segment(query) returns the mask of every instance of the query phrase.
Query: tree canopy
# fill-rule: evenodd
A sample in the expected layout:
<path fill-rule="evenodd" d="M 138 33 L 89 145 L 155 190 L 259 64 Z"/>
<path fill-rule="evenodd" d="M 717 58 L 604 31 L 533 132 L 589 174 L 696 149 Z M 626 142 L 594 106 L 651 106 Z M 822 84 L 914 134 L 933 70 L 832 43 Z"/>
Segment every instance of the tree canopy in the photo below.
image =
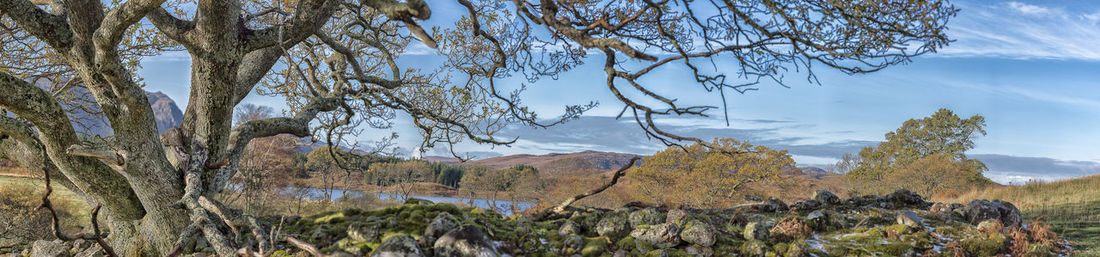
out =
<path fill-rule="evenodd" d="M 285 134 L 310 136 L 331 146 L 355 146 L 354 137 L 363 127 L 388 128 L 398 113 L 409 116 L 423 138 L 422 149 L 468 140 L 478 143 L 509 145 L 517 140 L 496 134 L 508 124 L 551 126 L 577 117 L 596 103 L 579 103 L 566 106 L 559 117 L 545 120 L 523 105 L 522 89 L 546 78 L 553 79 L 590 60 L 603 64 L 606 81 L 599 83 L 626 105 L 621 113 L 632 116 L 646 134 L 666 144 L 702 141 L 662 131 L 653 119 L 663 116 L 705 116 L 717 106 L 682 104 L 675 96 L 658 94 L 648 82 L 655 70 L 669 66 L 683 66 L 699 88 L 721 96 L 753 90 L 759 81 L 781 81 L 791 71 L 806 71 L 807 79 L 814 82 L 813 70 L 822 67 L 850 74 L 873 72 L 937 50 L 949 43 L 945 25 L 958 10 L 946 0 L 835 1 L 831 0 L 787 1 L 767 0 L 713 1 L 526 1 L 455 0 L 464 12 L 446 25 L 425 29 L 419 23 L 432 17 L 432 10 L 424 0 L 310 0 L 288 1 L 236 0 L 167 1 L 163 0 L 0 0 L 0 109 L 0 149 L 27 167 L 38 169 L 104 209 L 111 244 L 118 251 L 154 256 L 194 252 L 182 247 L 203 237 L 224 257 L 244 248 L 266 253 L 274 249 L 266 242 L 245 242 L 224 235 L 212 213 L 228 213 L 212 201 L 238 171 L 243 151 L 252 139 Z M 137 70 L 142 58 L 168 51 L 186 52 L 191 59 L 188 103 L 180 126 L 161 135 Z M 289 116 L 252 120 L 233 127 L 234 108 L 253 92 L 286 98 Z M 111 143 L 102 147 L 84 143 L 73 123 L 80 111 L 91 111 L 110 124 Z M 409 68 L 397 60 L 415 47 L 426 47 L 443 60 L 437 68 Z M 529 83 L 506 86 L 497 82 L 513 75 Z"/>
<path fill-rule="evenodd" d="M 874 179 L 881 178 L 885 173 L 902 168 L 923 158 L 937 154 L 942 154 L 950 157 L 952 161 L 967 162 L 980 172 L 985 170 L 985 165 L 979 161 L 967 159 L 965 152 L 973 148 L 975 139 L 980 135 L 985 135 L 985 119 L 980 115 L 976 115 L 963 119 L 948 109 L 942 108 L 930 116 L 919 119 L 910 119 L 904 122 L 897 130 L 885 134 L 885 141 L 873 147 L 864 147 L 860 152 L 858 158 L 853 160 L 856 164 L 849 173 L 853 176 Z"/>

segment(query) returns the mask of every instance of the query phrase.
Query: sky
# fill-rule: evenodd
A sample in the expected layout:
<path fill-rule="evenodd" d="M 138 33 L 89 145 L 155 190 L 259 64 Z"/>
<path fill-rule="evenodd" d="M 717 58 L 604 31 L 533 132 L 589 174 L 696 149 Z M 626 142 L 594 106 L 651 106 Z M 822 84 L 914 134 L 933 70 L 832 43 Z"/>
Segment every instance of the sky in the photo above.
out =
<path fill-rule="evenodd" d="M 1054 180 L 1100 173 L 1100 44 L 1100 1 L 953 1 L 962 11 L 948 23 L 950 37 L 957 40 L 937 53 L 916 58 L 912 63 L 891 67 L 876 73 L 851 76 L 826 69 L 816 69 L 820 84 L 807 83 L 804 74 L 787 74 L 787 87 L 764 84 L 759 90 L 727 97 L 730 123 L 727 127 L 720 110 L 712 113 L 713 118 L 670 117 L 659 120 L 659 126 L 678 133 L 705 138 L 730 137 L 789 151 L 800 165 L 820 167 L 834 163 L 840 155 L 876 143 L 907 119 L 929 116 L 940 108 L 948 108 L 961 116 L 982 115 L 986 118 L 988 134 L 976 140 L 976 147 L 967 153 L 990 166 L 986 175 L 999 183 L 1021 183 L 1031 179 Z M 600 59 L 589 59 L 588 63 L 555 80 L 541 80 L 524 92 L 524 102 L 543 117 L 559 115 L 564 104 L 583 104 L 594 100 L 601 104 L 580 119 L 547 130 L 512 126 L 501 134 L 520 138 L 514 146 L 491 146 L 462 143 L 456 151 L 483 157 L 512 154 L 537 154 L 591 150 L 651 154 L 664 148 L 661 143 L 648 140 L 632 119 L 613 119 L 623 106 L 606 88 Z M 145 59 L 140 73 L 150 91 L 161 91 L 173 98 L 182 108 L 187 104 L 189 59 L 186 53 L 173 52 Z M 659 92 L 667 92 L 686 102 L 721 105 L 720 98 L 686 82 L 682 70 L 667 68 L 646 82 Z M 421 140 L 407 119 L 398 118 L 394 128 L 402 135 L 398 143 L 411 154 Z M 424 24 L 442 24 L 456 17 L 455 7 L 432 1 L 433 18 Z M 438 63 L 439 59 L 424 47 L 400 60 L 411 65 Z M 282 108 L 286 106 L 280 99 L 251 95 L 244 102 Z M 390 132 L 363 134 L 362 141 L 374 140 Z M 448 155 L 444 149 L 429 149 L 425 155 Z"/>

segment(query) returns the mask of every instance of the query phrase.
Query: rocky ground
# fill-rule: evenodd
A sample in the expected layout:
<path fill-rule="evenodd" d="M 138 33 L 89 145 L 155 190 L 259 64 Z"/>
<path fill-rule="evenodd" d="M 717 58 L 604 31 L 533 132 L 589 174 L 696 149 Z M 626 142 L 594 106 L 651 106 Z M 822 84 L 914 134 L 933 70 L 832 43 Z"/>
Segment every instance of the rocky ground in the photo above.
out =
<path fill-rule="evenodd" d="M 1018 210 L 1008 202 L 976 200 L 964 205 L 925 202 L 920 196 L 903 190 L 881 196 L 864 196 L 842 199 L 826 191 L 817 192 L 813 199 L 788 205 L 776 199 L 732 209 L 670 209 L 633 205 L 614 210 L 598 209 L 574 209 L 572 214 L 538 222 L 524 217 L 504 217 L 493 212 L 414 200 L 404 205 L 368 211 L 352 209 L 301 218 L 295 217 L 286 219 L 281 233 L 315 245 L 330 256 L 1066 256 L 1072 254 L 1065 242 L 1040 223 L 1024 224 Z M 283 244 L 272 256 L 307 256 L 300 249 Z M 277 224 L 280 219 L 269 217 L 266 222 Z"/>

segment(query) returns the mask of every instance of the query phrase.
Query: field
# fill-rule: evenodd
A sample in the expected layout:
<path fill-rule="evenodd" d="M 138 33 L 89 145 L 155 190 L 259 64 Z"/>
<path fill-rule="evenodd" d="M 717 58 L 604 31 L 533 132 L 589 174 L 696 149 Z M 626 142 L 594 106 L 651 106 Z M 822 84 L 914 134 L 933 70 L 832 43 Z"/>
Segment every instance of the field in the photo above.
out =
<path fill-rule="evenodd" d="M 1014 203 L 1023 213 L 1025 220 L 1041 219 L 1052 225 L 1057 233 L 1072 241 L 1071 245 L 1079 252 L 1074 256 L 1100 256 L 1100 175 L 1093 175 L 1088 177 L 1045 183 L 1033 183 L 1021 186 L 1010 186 L 971 191 L 960 196 L 946 201 L 964 203 L 974 199 L 1000 199 Z"/>

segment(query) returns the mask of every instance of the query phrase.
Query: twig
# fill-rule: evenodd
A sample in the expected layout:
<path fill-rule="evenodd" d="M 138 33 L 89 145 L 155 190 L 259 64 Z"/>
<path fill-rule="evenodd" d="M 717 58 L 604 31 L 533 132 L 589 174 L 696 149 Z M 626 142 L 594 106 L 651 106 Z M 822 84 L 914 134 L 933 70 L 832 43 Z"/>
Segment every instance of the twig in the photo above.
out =
<path fill-rule="evenodd" d="M 104 251 L 108 256 L 113 257 L 117 256 L 112 248 L 105 241 L 107 234 L 100 231 L 97 218 L 101 207 L 97 202 L 91 212 L 91 223 L 93 227 L 93 234 L 88 234 L 83 232 L 73 235 L 67 235 L 62 232 L 60 226 L 59 218 L 56 211 L 49 198 L 53 190 L 51 185 L 51 181 L 48 170 L 49 165 L 43 165 L 42 169 L 44 174 L 45 186 L 45 191 L 42 197 L 42 203 L 38 208 L 46 208 L 51 215 L 52 228 L 54 236 L 63 241 L 73 241 L 79 239 L 95 241 Z M 43 158 L 47 158 L 45 155 L 46 150 L 42 148 Z M 44 159 L 43 163 L 49 160 Z"/>
<path fill-rule="evenodd" d="M 310 253 L 314 256 L 319 257 L 328 257 L 328 255 L 323 254 L 313 245 L 299 240 L 295 238 L 290 236 L 286 236 L 287 242 L 296 247 Z"/>

